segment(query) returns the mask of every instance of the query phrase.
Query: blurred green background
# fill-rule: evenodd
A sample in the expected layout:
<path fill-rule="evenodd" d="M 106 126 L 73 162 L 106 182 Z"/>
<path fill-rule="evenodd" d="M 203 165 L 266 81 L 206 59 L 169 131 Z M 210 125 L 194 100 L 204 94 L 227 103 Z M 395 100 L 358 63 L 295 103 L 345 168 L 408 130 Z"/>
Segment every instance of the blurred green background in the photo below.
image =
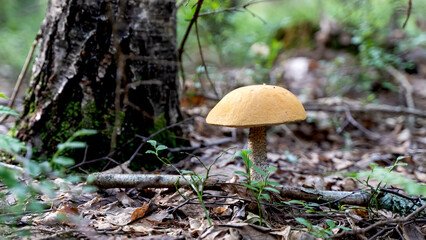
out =
<path fill-rule="evenodd" d="M 41 21 L 43 20 L 48 0 L 0 0 L 0 68 L 2 72 L 1 75 L 10 81 L 14 81 L 16 78 L 24 62 L 33 41 L 40 27 Z"/>
<path fill-rule="evenodd" d="M 239 10 L 200 17 L 198 23 L 202 47 L 207 63 L 213 73 L 223 68 L 233 68 L 250 67 L 258 79 L 265 79 L 281 53 L 296 49 L 314 50 L 319 47 L 315 39 L 315 34 L 320 28 L 322 19 L 331 19 L 338 24 L 340 30 L 349 34 L 349 47 L 331 43 L 330 48 L 344 48 L 356 57 L 356 63 L 361 67 L 380 69 L 389 64 L 401 69 L 414 68 L 408 59 L 403 59 L 404 54 L 416 48 L 426 48 L 426 1 L 413 1 L 412 13 L 406 27 L 401 28 L 406 16 L 408 4 L 406 0 L 350 0 L 346 1 L 332 0 L 297 0 L 267 1 L 249 5 L 246 9 L 237 7 L 252 1 L 234 0 L 205 0 L 201 13 L 206 13 L 234 7 Z M 44 16 L 48 0 L 0 0 L 0 79 L 13 84 L 24 62 L 29 49 Z M 185 47 L 184 63 L 186 71 L 191 74 L 200 71 L 199 53 L 195 35 L 193 30 Z M 178 41 L 180 42 L 195 9 L 196 0 L 184 1 L 178 12 Z M 330 75 L 331 82 L 333 78 L 354 80 L 337 72 Z M 390 43 L 392 35 L 398 30 L 404 36 Z M 253 47 L 255 43 L 268 53 L 253 53 Z M 371 87 L 368 81 L 375 81 L 374 77 L 364 76 L 367 89 Z M 335 61 L 336 67 L 339 68 L 339 61 Z"/>

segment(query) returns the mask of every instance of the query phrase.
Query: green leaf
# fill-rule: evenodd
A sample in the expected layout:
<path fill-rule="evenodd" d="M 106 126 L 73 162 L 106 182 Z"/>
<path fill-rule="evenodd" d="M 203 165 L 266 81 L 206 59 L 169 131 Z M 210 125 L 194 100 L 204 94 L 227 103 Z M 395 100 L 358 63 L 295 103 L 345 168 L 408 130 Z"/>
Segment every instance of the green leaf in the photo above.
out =
<path fill-rule="evenodd" d="M 295 218 L 295 220 L 301 224 L 306 226 L 310 229 L 312 228 L 312 224 L 308 221 L 303 218 L 297 217 L 299 218 Z"/>
<path fill-rule="evenodd" d="M 19 114 L 12 109 L 8 107 L 1 105 L 0 106 L 0 114 L 5 114 L 15 116 L 19 116 Z"/>
<path fill-rule="evenodd" d="M 73 166 L 75 162 L 72 158 L 70 158 L 61 156 L 59 157 L 58 157 L 54 159 L 53 158 L 53 162 L 59 165 L 66 167 Z"/>
<path fill-rule="evenodd" d="M 56 192 L 58 188 L 58 186 L 54 183 L 51 181 L 47 179 L 43 179 L 45 180 L 41 180 L 39 184 L 39 188 L 38 188 L 41 192 L 43 194 L 49 196 L 49 198 L 56 198 Z M 66 185 L 67 184 L 61 183 L 62 185 Z M 68 185 L 67 187 L 69 187 Z"/>
<path fill-rule="evenodd" d="M 148 150 L 144 153 L 153 154 L 158 154 L 152 150 Z"/>
<path fill-rule="evenodd" d="M 252 186 L 245 183 L 241 183 L 242 185 L 254 191 L 258 191 L 258 189 Z"/>
<path fill-rule="evenodd" d="M 279 186 L 282 185 L 277 182 L 272 181 L 268 181 L 267 180 L 266 185 L 277 186 Z"/>
<path fill-rule="evenodd" d="M 258 167 L 254 165 L 253 164 L 253 169 L 258 173 L 265 177 L 267 176 L 267 173 Z"/>
<path fill-rule="evenodd" d="M 407 163 L 403 163 L 405 162 L 401 163 L 397 163 L 396 166 L 406 166 L 409 164 Z"/>
<path fill-rule="evenodd" d="M 353 229 L 343 226 L 339 226 L 337 227 L 343 230 L 351 231 Z"/>
<path fill-rule="evenodd" d="M 72 183 L 76 183 L 81 182 L 81 177 L 76 175 L 70 175 L 66 177 L 66 180 Z"/>
<path fill-rule="evenodd" d="M 238 171 L 234 171 L 235 174 L 240 174 L 238 175 L 246 176 L 247 178 L 248 174 L 246 172 Z"/>
<path fill-rule="evenodd" d="M 0 93 L 0 98 L 7 99 L 5 100 L 9 99 L 2 93 Z"/>
<path fill-rule="evenodd" d="M 79 130 L 73 134 L 73 137 L 88 136 L 93 135 L 97 133 L 97 131 L 93 129 L 82 129 L 80 130 Z"/>
<path fill-rule="evenodd" d="M 269 201 L 270 199 L 270 198 L 269 194 L 263 193 L 261 194 L 261 198 L 266 200 Z"/>
<path fill-rule="evenodd" d="M 97 178 L 97 176 L 96 175 L 92 175 L 92 174 L 88 176 L 86 180 L 86 183 L 89 184 L 93 183 Z"/>
<path fill-rule="evenodd" d="M 157 144 L 158 143 L 154 140 L 148 140 L 147 142 L 153 146 L 155 148 Z"/>
<path fill-rule="evenodd" d="M 335 222 L 329 219 L 326 219 L 326 222 L 329 227 L 333 229 L 334 228 L 336 227 Z"/>
<path fill-rule="evenodd" d="M 86 147 L 86 143 L 84 142 L 76 141 L 72 141 L 74 142 L 67 142 L 59 144 L 58 145 L 58 150 L 61 151 L 68 148 L 71 149 L 83 148 Z"/>
<path fill-rule="evenodd" d="M 82 192 L 85 193 L 95 193 L 98 189 L 97 187 L 93 186 L 85 185 L 87 186 L 83 186 Z"/>
<path fill-rule="evenodd" d="M 45 204 L 41 203 L 43 202 L 37 201 L 30 201 L 26 207 L 26 209 L 32 212 L 41 213 L 43 212 Z"/>
<path fill-rule="evenodd" d="M 17 176 L 20 176 L 18 175 L 16 170 L 5 168 L 7 167 L 0 166 L 0 178 L 1 182 L 10 188 L 17 186 L 19 183 L 19 181 L 17 181 Z"/>
<path fill-rule="evenodd" d="M 287 202 L 290 204 L 298 204 L 305 205 L 305 203 L 301 201 L 297 200 L 291 200 Z"/>
<path fill-rule="evenodd" d="M 39 163 L 39 166 L 42 173 L 46 174 L 50 174 L 52 171 L 52 167 L 50 163 L 46 161 Z"/>
<path fill-rule="evenodd" d="M 161 151 L 167 149 L 168 147 L 164 145 L 159 145 L 156 149 L 157 151 Z"/>
<path fill-rule="evenodd" d="M 251 167 L 252 164 L 250 164 L 251 162 L 249 159 L 248 155 L 252 154 L 250 153 L 252 152 L 248 150 L 244 150 L 244 149 L 239 151 L 234 154 L 234 158 L 238 156 L 242 158 L 244 162 L 247 166 Z"/>
<path fill-rule="evenodd" d="M 397 157 L 396 161 L 399 161 L 409 157 L 410 156 L 401 156 Z"/>
<path fill-rule="evenodd" d="M 263 188 L 266 190 L 280 194 L 280 191 L 274 188 L 268 187 Z"/>
<path fill-rule="evenodd" d="M 276 171 L 276 167 L 272 166 L 270 166 L 267 168 L 268 172 L 275 172 Z"/>
<path fill-rule="evenodd" d="M 234 155 L 234 159 L 236 157 L 240 157 L 244 159 L 244 158 L 248 157 L 247 156 L 245 152 L 242 151 L 244 150 L 239 150 L 241 151 L 237 151 Z"/>
<path fill-rule="evenodd" d="M 25 145 L 22 142 L 15 138 L 8 136 L 9 135 L 0 134 L 0 150 L 3 151 L 10 152 L 14 152 L 16 153 L 20 151 L 25 149 Z"/>
<path fill-rule="evenodd" d="M 192 174 L 190 175 L 195 174 L 194 171 L 184 170 L 181 170 L 181 173 L 184 174 Z"/>
<path fill-rule="evenodd" d="M 29 162 L 29 168 L 28 170 L 31 175 L 31 176 L 35 177 L 41 174 L 42 171 L 41 166 L 38 162 L 31 160 Z"/>

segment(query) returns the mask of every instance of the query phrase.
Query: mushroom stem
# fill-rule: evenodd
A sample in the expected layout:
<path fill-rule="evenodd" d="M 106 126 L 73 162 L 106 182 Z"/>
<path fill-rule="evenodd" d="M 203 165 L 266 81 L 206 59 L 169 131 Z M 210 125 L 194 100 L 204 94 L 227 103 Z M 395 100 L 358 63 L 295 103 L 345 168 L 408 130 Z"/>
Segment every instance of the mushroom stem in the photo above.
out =
<path fill-rule="evenodd" d="M 262 126 L 260 127 L 254 127 L 250 128 L 249 132 L 248 141 L 248 149 L 253 153 L 249 156 L 255 166 L 266 172 L 268 167 L 267 157 L 266 142 L 266 126 Z M 263 176 L 253 169 L 251 169 L 251 175 L 253 180 L 259 181 L 264 179 Z"/>

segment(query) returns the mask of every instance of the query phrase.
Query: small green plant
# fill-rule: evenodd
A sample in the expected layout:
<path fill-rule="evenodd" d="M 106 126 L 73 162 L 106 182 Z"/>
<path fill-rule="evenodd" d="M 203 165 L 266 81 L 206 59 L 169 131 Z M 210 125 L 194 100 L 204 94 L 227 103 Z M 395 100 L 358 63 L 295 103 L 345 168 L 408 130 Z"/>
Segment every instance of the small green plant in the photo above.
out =
<path fill-rule="evenodd" d="M 370 188 L 374 194 L 372 198 L 373 199 L 377 198 L 381 191 L 379 189 L 384 188 L 389 184 L 396 184 L 402 187 L 408 194 L 413 195 L 426 195 L 426 186 L 419 184 L 414 181 L 392 172 L 397 166 L 405 166 L 408 164 L 399 162 L 408 156 L 399 156 L 396 160 L 394 164 L 390 166 L 385 168 L 379 167 L 376 165 L 370 165 L 372 170 L 368 171 L 362 171 L 358 173 L 353 173 L 349 175 L 362 184 Z M 380 180 L 376 187 L 370 184 L 370 179 L 375 179 Z M 361 180 L 359 179 L 365 177 L 365 180 Z"/>
<path fill-rule="evenodd" d="M 323 239 L 330 239 L 334 234 L 331 229 L 337 229 L 335 228 L 346 230 L 350 230 L 352 229 L 342 226 L 336 226 L 335 222 L 329 219 L 326 219 L 325 221 L 328 227 L 329 228 L 324 228 L 320 226 L 316 225 L 314 225 L 306 219 L 298 217 L 299 218 L 295 218 L 296 221 L 305 226 L 309 229 L 307 230 L 301 229 L 297 229 L 306 232 L 314 236 L 315 237 Z"/>
<path fill-rule="evenodd" d="M 269 201 L 271 196 L 267 193 L 265 193 L 265 190 L 277 193 L 281 193 L 277 189 L 270 187 L 267 185 L 274 186 L 278 186 L 279 184 L 272 181 L 268 181 L 270 174 L 276 170 L 275 167 L 269 166 L 266 172 L 255 166 L 254 166 L 253 162 L 249 159 L 249 155 L 252 153 L 248 150 L 242 150 L 235 153 L 234 157 L 238 156 L 242 158 L 244 162 L 246 168 L 246 172 L 239 171 L 235 171 L 235 173 L 246 177 L 247 181 L 246 183 L 240 183 L 249 189 L 254 197 L 258 207 L 259 219 L 259 225 L 262 225 L 262 216 L 261 201 L 264 200 Z M 253 179 L 250 173 L 252 168 L 261 175 L 264 179 L 258 180 Z"/>
<path fill-rule="evenodd" d="M 302 201 L 296 200 L 292 200 L 290 201 L 282 201 L 282 203 L 289 205 L 298 204 L 303 206 L 305 213 L 317 213 L 319 212 L 314 209 L 320 206 L 318 203 L 307 203 Z"/>
<path fill-rule="evenodd" d="M 179 169 L 171 163 L 171 161 L 167 158 L 160 157 L 159 152 L 167 149 L 168 147 L 164 145 L 158 145 L 157 141 L 153 140 L 146 141 L 155 149 L 153 150 L 147 150 L 145 153 L 154 154 L 158 160 L 162 162 L 164 165 L 172 167 L 182 178 L 182 179 L 188 183 L 196 194 L 201 205 L 204 211 L 206 218 L 211 226 L 213 225 L 208 211 L 205 205 L 204 198 L 203 200 L 204 188 L 207 180 L 210 176 L 209 175 L 212 165 L 227 151 L 222 152 L 214 161 L 210 166 L 206 166 L 201 160 L 197 158 L 202 165 L 206 171 L 205 175 L 195 173 L 194 171 L 182 170 Z M 176 182 L 176 187 L 178 184 Z M 181 194 L 182 198 L 184 196 Z"/>
<path fill-rule="evenodd" d="M 394 170 L 396 166 L 404 166 L 408 164 L 404 163 L 400 163 L 398 162 L 406 157 L 401 156 L 399 157 L 398 157 L 393 165 L 388 167 L 387 166 L 388 170 L 381 168 L 380 168 L 375 164 L 371 164 L 371 170 L 369 171 L 364 171 L 357 173 L 350 174 L 350 176 L 361 184 L 371 189 L 371 193 L 370 202 L 372 204 L 378 209 L 378 204 L 377 199 L 378 197 L 381 193 L 381 189 L 386 187 L 388 183 L 389 182 L 385 181 L 386 177 L 387 176 Z M 375 186 L 373 186 L 370 182 L 370 178 L 380 179 L 379 183 Z M 360 177 L 366 177 L 366 179 L 361 181 Z"/>
<path fill-rule="evenodd" d="M 4 151 L 10 153 L 10 152 L 17 153 L 25 149 L 25 145 L 17 139 L 10 136 L 4 134 L 0 134 L 0 151 Z M 19 114 L 12 109 L 8 107 L 1 105 L 0 106 L 0 116 L 6 115 L 17 116 Z M 2 98 L 7 99 L 7 98 L 4 94 L 0 94 L 0 98 Z"/>
<path fill-rule="evenodd" d="M 64 149 L 69 149 L 75 147 L 80 147 L 84 144 L 78 143 L 76 145 L 73 139 L 79 136 L 94 134 L 94 130 L 80 130 L 73 135 L 67 142 L 59 145 L 58 150 L 51 162 L 46 161 L 44 162 L 35 161 L 30 159 L 31 153 L 31 148 L 25 146 L 25 144 L 18 139 L 4 134 L 0 134 L 0 151 L 6 159 L 12 159 L 19 166 L 3 163 L 0 166 L 0 180 L 7 188 L 0 193 L 0 199 L 4 199 L 7 195 L 12 196 L 8 199 L 14 199 L 13 202 L 7 200 L 8 204 L 3 204 L 0 208 L 0 222 L 14 223 L 18 219 L 24 214 L 29 213 L 40 213 L 46 208 L 51 207 L 36 198 L 39 195 L 45 195 L 52 199 L 56 197 L 56 190 L 61 187 L 49 179 L 52 177 L 64 176 L 65 169 L 53 170 L 53 165 L 64 166 L 68 166 L 75 162 L 71 159 L 65 159 L 65 157 L 60 156 Z M 0 114 L 7 114 L 17 116 L 15 111 L 6 107 L 1 107 Z M 76 176 L 67 176 L 67 180 L 71 182 L 79 181 L 81 179 Z M 4 94 L 0 94 L 0 97 L 5 98 Z M 26 152 L 26 157 L 23 157 Z"/>
<path fill-rule="evenodd" d="M 50 163 L 53 167 L 69 167 L 74 165 L 74 159 L 60 155 L 62 154 L 67 150 L 85 148 L 87 143 L 79 141 L 75 141 L 76 138 L 80 137 L 93 135 L 97 133 L 97 131 L 96 130 L 88 129 L 81 129 L 73 134 L 66 142 L 58 144 L 57 146 L 58 150 L 56 152 L 53 156 Z"/>
<path fill-rule="evenodd" d="M 400 163 L 399 161 L 407 157 L 401 156 L 396 159 L 394 164 L 386 168 L 380 167 L 376 165 L 371 165 L 372 169 L 369 171 L 363 171 L 356 173 L 349 173 L 347 175 L 353 178 L 361 184 L 368 187 L 370 189 L 369 194 L 370 194 L 369 205 L 377 209 L 385 209 L 393 212 L 397 212 L 403 215 L 410 214 L 424 204 L 424 200 L 419 199 L 418 201 L 413 201 L 408 197 L 400 196 L 387 191 L 386 186 L 389 184 L 394 184 L 400 186 L 408 195 L 413 195 L 426 196 L 426 186 L 404 177 L 399 174 L 391 172 L 398 166 L 404 166 L 408 164 L 404 163 Z M 373 184 L 370 179 L 375 179 L 380 182 Z M 369 211 L 369 213 L 374 213 L 373 211 Z"/>

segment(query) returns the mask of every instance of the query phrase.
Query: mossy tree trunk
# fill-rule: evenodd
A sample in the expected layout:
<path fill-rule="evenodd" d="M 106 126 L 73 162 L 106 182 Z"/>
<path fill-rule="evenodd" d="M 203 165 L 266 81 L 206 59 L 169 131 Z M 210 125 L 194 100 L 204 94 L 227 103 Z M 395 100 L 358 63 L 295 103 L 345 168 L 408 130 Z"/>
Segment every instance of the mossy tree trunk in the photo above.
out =
<path fill-rule="evenodd" d="M 93 156 L 105 154 L 121 146 L 137 134 L 147 136 L 154 128 L 176 122 L 180 117 L 178 93 L 176 58 L 176 9 L 174 0 L 50 0 L 46 16 L 42 24 L 42 34 L 39 44 L 39 49 L 33 68 L 33 78 L 26 99 L 22 120 L 19 125 L 17 136 L 21 139 L 32 143 L 39 153 L 47 156 L 56 150 L 57 144 L 65 141 L 76 131 L 83 128 L 98 130 L 99 134 L 89 142 L 89 151 Z"/>

